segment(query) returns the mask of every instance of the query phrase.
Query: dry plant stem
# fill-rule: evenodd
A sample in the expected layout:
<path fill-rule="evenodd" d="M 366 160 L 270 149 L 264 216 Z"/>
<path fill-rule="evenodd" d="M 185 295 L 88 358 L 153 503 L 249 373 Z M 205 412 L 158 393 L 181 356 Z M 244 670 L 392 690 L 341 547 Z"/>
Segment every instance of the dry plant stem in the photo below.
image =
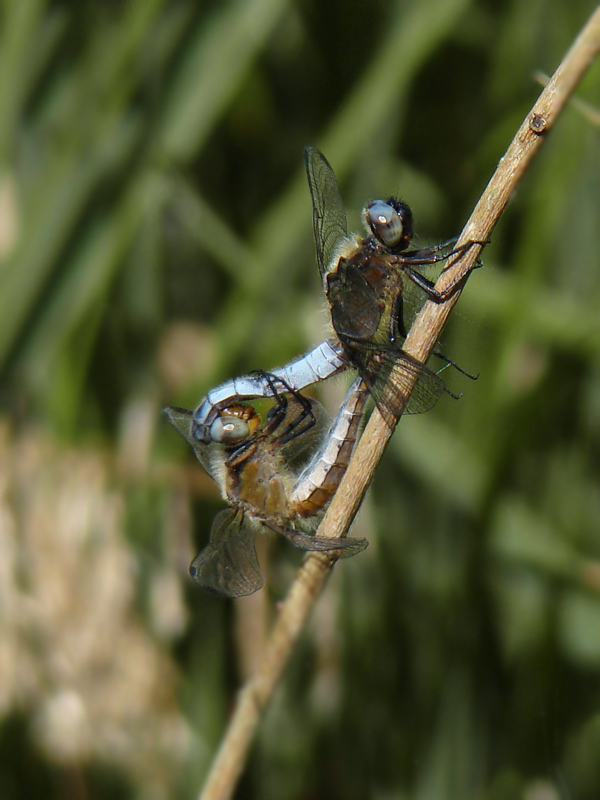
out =
<path fill-rule="evenodd" d="M 327 555 L 311 553 L 305 559 L 275 622 L 262 663 L 256 675 L 241 690 L 235 710 L 201 796 L 202 800 L 225 800 L 231 796 L 243 767 L 256 726 L 284 670 L 294 645 L 314 604 L 324 585 L 332 565 Z M 521 126 L 464 228 L 458 243 L 488 240 L 511 195 L 575 87 L 600 50 L 600 7 L 590 19 Z M 319 528 L 318 535 L 335 538 L 345 535 L 358 509 L 391 434 L 376 408 L 364 432 L 344 478 Z M 419 360 L 426 361 L 460 292 L 441 305 L 428 301 L 414 323 L 403 348 Z M 466 278 L 473 267 L 480 247 L 471 247 L 443 272 L 435 287 L 440 293 L 462 277 Z M 414 386 L 406 379 L 406 399 Z"/>

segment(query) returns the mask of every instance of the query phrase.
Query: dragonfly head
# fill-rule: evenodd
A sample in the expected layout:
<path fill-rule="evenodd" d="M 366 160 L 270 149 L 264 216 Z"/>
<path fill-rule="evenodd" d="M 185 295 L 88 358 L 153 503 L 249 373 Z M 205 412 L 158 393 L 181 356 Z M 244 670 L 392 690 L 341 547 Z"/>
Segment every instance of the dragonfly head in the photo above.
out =
<path fill-rule="evenodd" d="M 406 249 L 411 242 L 413 235 L 413 217 L 410 206 L 394 197 L 390 197 L 386 201 L 380 200 L 373 201 L 364 207 L 362 214 L 363 223 L 368 233 L 374 236 L 379 243 L 392 250 L 401 251 Z"/>

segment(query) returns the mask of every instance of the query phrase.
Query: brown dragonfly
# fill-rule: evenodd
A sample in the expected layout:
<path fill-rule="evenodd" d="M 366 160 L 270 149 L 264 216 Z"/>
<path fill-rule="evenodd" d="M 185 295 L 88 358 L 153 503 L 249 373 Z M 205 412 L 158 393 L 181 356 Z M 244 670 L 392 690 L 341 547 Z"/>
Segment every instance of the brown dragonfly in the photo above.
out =
<path fill-rule="evenodd" d="M 208 544 L 193 561 L 190 568 L 191 575 L 203 589 L 220 596 L 238 597 L 251 594 L 263 586 L 264 582 L 255 550 L 255 534 L 265 528 L 280 533 L 299 549 L 331 552 L 340 551 L 341 558 L 356 555 L 367 546 L 367 540 L 352 538 L 332 539 L 313 535 L 323 511 L 338 487 L 357 439 L 368 394 L 365 384 L 359 378 L 352 384 L 338 414 L 327 431 L 325 422 L 326 412 L 319 403 L 294 391 L 275 375 L 262 373 L 263 378 L 269 382 L 274 403 L 263 422 L 255 409 L 246 404 L 236 404 L 220 410 L 210 428 L 210 443 L 201 442 L 192 435 L 193 411 L 169 406 L 162 411 L 169 422 L 191 446 L 204 469 L 218 484 L 229 507 L 218 514 L 213 523 Z"/>

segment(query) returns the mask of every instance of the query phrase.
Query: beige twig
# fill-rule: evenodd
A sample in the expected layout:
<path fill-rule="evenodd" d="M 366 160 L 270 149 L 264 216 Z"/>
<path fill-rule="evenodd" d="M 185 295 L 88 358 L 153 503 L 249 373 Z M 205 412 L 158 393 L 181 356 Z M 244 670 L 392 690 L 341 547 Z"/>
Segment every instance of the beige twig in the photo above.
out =
<path fill-rule="evenodd" d="M 230 798 L 243 767 L 257 724 L 284 670 L 296 641 L 332 567 L 331 559 L 326 554 L 312 553 L 306 556 L 275 621 L 262 662 L 256 674 L 241 690 L 229 726 L 201 795 L 201 800 L 226 800 Z M 510 197 L 574 89 L 600 50 L 600 8 L 597 8 L 521 126 L 478 202 L 459 239 L 459 245 L 471 241 L 487 241 Z M 318 535 L 336 538 L 345 535 L 358 509 L 391 434 L 381 415 L 375 410 L 372 414 L 343 480 L 319 528 Z M 403 348 L 419 360 L 426 361 L 460 292 L 456 292 L 443 305 L 428 301 L 414 322 Z M 435 288 L 441 292 L 467 276 L 475 264 L 480 248 L 472 247 L 454 261 L 440 276 Z M 414 387 L 406 380 L 406 398 Z"/>

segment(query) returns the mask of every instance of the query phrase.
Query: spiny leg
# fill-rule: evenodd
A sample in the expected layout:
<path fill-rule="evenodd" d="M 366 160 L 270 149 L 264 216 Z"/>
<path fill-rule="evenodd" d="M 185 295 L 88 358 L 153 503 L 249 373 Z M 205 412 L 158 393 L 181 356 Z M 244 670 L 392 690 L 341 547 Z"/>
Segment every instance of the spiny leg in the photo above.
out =
<path fill-rule="evenodd" d="M 434 255 L 428 258 L 410 258 L 410 253 L 403 255 L 398 265 L 413 282 L 434 302 L 441 303 L 449 299 L 465 282 L 470 272 L 482 266 L 482 261 L 478 259 L 468 273 L 457 278 L 442 293 L 436 290 L 433 283 L 420 273 L 412 268 L 416 265 L 427 265 L 446 260 L 454 256 L 463 254 L 473 246 L 478 245 L 482 246 L 488 242 L 472 240 L 446 254 Z M 413 251 L 418 255 L 422 251 Z"/>
<path fill-rule="evenodd" d="M 284 394 L 289 394 L 296 402 L 301 409 L 300 413 L 290 420 L 286 427 L 277 436 L 278 443 L 282 445 L 287 443 L 311 429 L 317 423 L 309 400 L 298 391 L 294 389 L 283 379 L 271 373 L 260 371 L 256 373 L 265 379 L 277 404 L 267 414 L 267 424 L 263 432 L 264 435 L 270 435 L 277 430 L 285 418 L 288 411 L 288 401 Z M 281 388 L 276 388 L 278 383 Z"/>

